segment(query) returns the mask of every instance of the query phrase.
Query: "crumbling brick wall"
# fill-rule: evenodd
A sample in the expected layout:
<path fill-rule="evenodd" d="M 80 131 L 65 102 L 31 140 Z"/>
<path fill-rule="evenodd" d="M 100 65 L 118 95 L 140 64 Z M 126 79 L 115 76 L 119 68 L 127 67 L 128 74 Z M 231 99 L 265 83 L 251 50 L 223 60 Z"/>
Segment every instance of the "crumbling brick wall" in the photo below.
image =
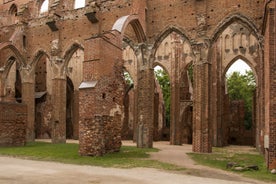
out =
<path fill-rule="evenodd" d="M 80 114 L 79 130 L 80 154 L 83 155 L 92 155 L 97 156 L 110 152 L 119 151 L 121 144 L 121 134 L 123 115 L 123 107 L 122 109 L 123 102 L 124 86 L 122 64 L 123 64 L 121 50 L 117 45 L 120 45 L 120 42 L 116 42 L 116 32 L 109 33 L 87 40 L 86 45 L 89 51 L 85 54 L 84 71 L 84 81 L 94 83 L 94 86 L 81 87 L 79 92 Z M 102 67 L 102 65 L 109 65 L 114 66 L 108 68 Z M 98 71 L 98 72 L 91 75 L 91 71 Z M 91 50 L 96 50 L 99 52 L 88 52 Z M 118 43 L 115 46 L 114 43 Z"/>
<path fill-rule="evenodd" d="M 86 6 L 77 10 L 73 10 L 73 1 L 62 0 L 54 1 L 49 0 L 49 12 L 39 15 L 39 9 L 42 1 L 21 0 L 1 1 L 0 10 L 0 46 L 1 66 L 0 94 L 2 99 L 6 86 L 4 73 L 8 73 L 7 61 L 11 55 L 20 65 L 23 85 L 22 100 L 28 103 L 28 134 L 29 140 L 33 140 L 34 124 L 34 92 L 35 84 L 33 80 L 35 76 L 34 69 L 41 52 L 48 56 L 51 61 L 51 68 L 54 72 L 54 81 L 50 81 L 55 87 L 53 100 L 51 105 L 55 108 L 53 117 L 55 121 L 60 123 L 57 131 L 61 141 L 65 143 L 66 102 L 65 98 L 67 70 L 67 59 L 72 56 L 68 51 L 74 43 L 83 46 L 85 56 L 83 70 L 83 81 L 99 81 L 94 89 L 80 91 L 80 121 L 84 123 L 86 119 L 97 122 L 96 115 L 111 117 L 110 121 L 116 128 L 121 126 L 121 122 L 114 112 L 119 112 L 122 105 L 123 88 L 120 74 L 122 49 L 121 42 L 126 39 L 135 51 L 133 53 L 137 54 L 138 41 L 147 42 L 148 47 L 147 53 L 139 54 L 138 64 L 143 63 L 143 70 L 134 72 L 138 77 L 136 99 L 138 104 L 136 108 L 140 117 L 134 117 L 134 123 L 138 123 L 139 118 L 144 119 L 140 123 L 149 128 L 148 134 L 145 135 L 146 145 L 152 145 L 151 131 L 154 119 L 151 110 L 154 96 L 148 92 L 153 92 L 151 67 L 158 58 L 158 48 L 162 49 L 162 41 L 171 34 L 181 39 L 171 45 L 169 50 L 176 50 L 170 56 L 166 53 L 159 62 L 167 61 L 167 67 L 170 77 L 173 91 L 172 108 L 174 112 L 172 129 L 180 131 L 180 106 L 179 101 L 182 95 L 179 91 L 180 83 L 179 78 L 184 66 L 191 62 L 195 65 L 195 82 L 193 112 L 193 123 L 197 124 L 193 128 L 195 151 L 210 152 L 212 144 L 216 146 L 223 145 L 218 141 L 224 139 L 219 130 L 222 126 L 223 121 L 223 95 L 221 87 L 223 83 L 224 72 L 230 64 L 232 60 L 242 56 L 254 68 L 259 82 L 256 97 L 256 112 L 257 130 L 260 150 L 264 150 L 264 135 L 269 136 L 269 143 L 266 154 L 270 164 L 275 163 L 275 117 L 273 109 L 275 101 L 274 77 L 275 43 L 274 23 L 275 1 L 243 0 L 222 1 L 216 0 L 175 1 L 161 0 L 148 1 L 144 0 L 104 0 L 86 1 Z M 138 18 L 133 22 L 128 22 L 129 26 L 121 33 L 114 33 L 114 38 L 103 34 L 110 31 L 119 17 L 130 15 Z M 174 131 L 171 135 L 173 144 L 180 144 L 181 135 L 179 131 Z M 14 4 L 18 7 L 17 17 L 9 11 Z M 184 59 L 190 54 L 196 53 L 198 58 Z M 90 45 L 85 44 L 92 37 L 96 40 Z M 138 22 L 144 28 L 145 36 L 138 27 Z M 94 16 L 94 22 L 88 19 L 87 14 Z M 186 49 L 181 50 L 180 44 L 185 42 Z M 235 42 L 233 49 L 229 49 L 231 42 Z M 110 43 L 102 46 L 102 41 Z M 269 7 L 264 3 L 271 3 Z M 48 23 L 57 28 L 50 27 Z M 246 38 L 240 40 L 235 38 Z M 235 40 L 230 41 L 230 37 Z M 8 43 L 10 47 L 5 47 Z M 143 82 L 140 77 L 144 77 Z"/>

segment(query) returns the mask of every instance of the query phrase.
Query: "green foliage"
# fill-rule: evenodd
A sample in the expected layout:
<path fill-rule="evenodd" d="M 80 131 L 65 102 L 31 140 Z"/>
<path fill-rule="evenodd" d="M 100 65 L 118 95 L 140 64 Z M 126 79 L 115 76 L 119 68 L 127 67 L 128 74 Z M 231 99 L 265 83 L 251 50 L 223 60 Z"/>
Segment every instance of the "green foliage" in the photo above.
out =
<path fill-rule="evenodd" d="M 127 168 L 142 167 L 146 167 L 162 169 L 171 170 L 178 170 L 183 169 L 173 165 L 160 162 L 159 161 L 149 160 L 149 152 L 157 152 L 157 149 L 140 149 L 135 147 L 127 146 L 123 146 L 120 151 L 121 152 L 107 154 L 101 157 L 97 157 L 79 156 L 78 152 L 79 144 L 54 144 L 42 142 L 36 142 L 34 143 L 29 143 L 24 147 L 12 147 L 0 148 L 0 155 L 19 157 L 37 160 L 51 161 L 55 161 L 65 163 L 75 164 L 82 165 L 89 165 L 107 167 Z"/>
<path fill-rule="evenodd" d="M 191 153 L 187 154 L 198 163 L 204 165 L 229 171 L 237 173 L 242 172 L 240 171 L 235 171 L 230 169 L 226 169 L 227 163 L 231 162 L 234 163 L 238 163 L 238 165 L 243 166 L 257 165 L 260 169 L 257 171 L 252 170 L 244 171 L 240 174 L 243 174 L 244 176 L 264 181 L 272 182 L 276 182 L 276 177 L 269 172 L 266 167 L 264 157 L 256 152 L 256 151 L 248 153 L 236 151 L 236 150 L 232 151 L 224 148 L 213 148 L 213 153 L 209 154 Z"/>
<path fill-rule="evenodd" d="M 246 75 L 243 75 L 238 72 L 234 72 L 229 76 L 227 76 L 227 81 L 228 93 L 231 101 L 232 100 L 244 100 L 245 108 L 245 128 L 250 129 L 252 125 L 252 112 L 253 98 L 254 92 L 256 88 L 256 84 L 253 72 L 251 71 L 246 71 Z"/>
<path fill-rule="evenodd" d="M 170 80 L 168 75 L 164 70 L 160 69 L 156 70 L 155 69 L 155 74 L 156 78 L 159 83 L 162 90 L 163 96 L 165 102 L 166 118 L 166 126 L 170 127 L 170 111 L 171 99 L 170 84 Z"/>
<path fill-rule="evenodd" d="M 124 76 L 126 83 L 126 84 L 131 85 L 133 84 L 133 81 L 129 73 L 128 72 L 124 72 Z"/>

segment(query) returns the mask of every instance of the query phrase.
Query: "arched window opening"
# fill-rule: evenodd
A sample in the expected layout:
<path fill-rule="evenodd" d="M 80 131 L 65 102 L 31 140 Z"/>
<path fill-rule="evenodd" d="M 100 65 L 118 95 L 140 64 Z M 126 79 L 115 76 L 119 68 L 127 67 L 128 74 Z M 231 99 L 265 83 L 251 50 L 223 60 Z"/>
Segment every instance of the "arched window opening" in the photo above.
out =
<path fill-rule="evenodd" d="M 9 20 L 11 24 L 17 23 L 18 21 L 18 15 L 17 17 L 18 13 L 18 10 L 16 5 L 14 4 L 12 4 L 9 10 L 10 20 Z"/>
<path fill-rule="evenodd" d="M 121 135 L 123 140 L 129 140 L 133 139 L 134 135 L 135 127 L 136 126 L 134 121 L 135 117 L 135 102 L 134 83 L 130 73 L 125 70 L 123 73 L 125 81 L 124 94 L 123 105 L 124 103 L 124 117 Z"/>
<path fill-rule="evenodd" d="M 67 96 L 66 105 L 66 138 L 74 139 L 78 139 L 79 137 L 79 114 L 78 107 L 79 101 L 78 97 L 79 91 L 79 87 L 81 84 L 83 80 L 83 67 L 84 53 L 83 49 L 76 45 L 75 45 L 70 48 L 74 48 L 74 52 L 68 52 L 67 56 L 68 55 L 71 55 L 71 58 L 69 58 L 66 69 L 67 79 L 67 91 L 66 98 Z M 78 47 L 77 49 L 75 48 Z"/>
<path fill-rule="evenodd" d="M 49 8 L 49 0 L 45 0 L 42 4 L 40 10 L 40 14 L 44 14 L 44 13 L 48 12 Z"/>
<path fill-rule="evenodd" d="M 74 9 L 77 9 L 85 7 L 85 0 L 75 0 Z"/>
<path fill-rule="evenodd" d="M 168 141 L 170 138 L 170 131 L 171 119 L 170 115 L 171 111 L 171 96 L 170 81 L 168 73 L 160 66 L 156 66 L 154 69 L 155 76 L 155 80 L 154 101 L 154 140 L 164 140 Z"/>
<path fill-rule="evenodd" d="M 26 37 L 27 36 L 23 35 L 22 40 L 23 48 L 26 49 L 27 44 Z"/>
<path fill-rule="evenodd" d="M 67 78 L 66 96 L 66 138 L 69 139 L 73 139 L 74 137 L 74 107 L 74 86 L 72 81 L 68 76 Z"/>
<path fill-rule="evenodd" d="M 155 93 L 158 93 L 160 98 L 162 98 L 158 100 L 162 101 L 163 99 L 165 110 L 165 121 L 164 123 L 165 127 L 170 127 L 170 112 L 171 100 L 170 85 L 170 81 L 168 73 L 160 66 L 156 66 L 154 69 L 155 77 L 156 78 Z"/>
<path fill-rule="evenodd" d="M 21 103 L 22 101 L 22 82 L 20 73 L 18 64 L 17 63 L 16 74 L 15 89 L 15 98 L 17 102 Z"/>
<path fill-rule="evenodd" d="M 127 86 L 128 85 L 133 85 L 133 80 L 130 75 L 129 72 L 125 71 L 124 72 L 124 78 Z"/>
<path fill-rule="evenodd" d="M 189 64 L 186 69 L 182 72 L 181 76 L 180 85 L 180 100 L 183 101 L 191 101 L 193 97 L 192 98 L 193 90 L 193 65 L 191 64 Z"/>
<path fill-rule="evenodd" d="M 12 4 L 9 11 L 9 14 L 13 16 L 17 16 L 17 10 L 18 12 L 17 7 L 15 4 Z"/>
<path fill-rule="evenodd" d="M 225 87 L 226 95 L 224 99 L 228 99 L 224 103 L 225 107 L 224 112 L 226 120 L 226 123 L 228 119 L 229 124 L 227 125 L 228 135 L 228 144 L 247 145 L 254 145 L 254 140 L 255 108 L 255 101 L 256 82 L 254 74 L 250 67 L 242 60 L 236 60 L 228 70 L 226 74 L 226 83 Z"/>
<path fill-rule="evenodd" d="M 233 49 L 235 52 L 238 51 L 238 50 L 240 46 L 240 35 L 238 34 L 234 34 L 233 37 Z"/>
<path fill-rule="evenodd" d="M 228 52 L 230 51 L 231 47 L 230 37 L 231 36 L 227 35 L 225 37 L 225 51 Z"/>

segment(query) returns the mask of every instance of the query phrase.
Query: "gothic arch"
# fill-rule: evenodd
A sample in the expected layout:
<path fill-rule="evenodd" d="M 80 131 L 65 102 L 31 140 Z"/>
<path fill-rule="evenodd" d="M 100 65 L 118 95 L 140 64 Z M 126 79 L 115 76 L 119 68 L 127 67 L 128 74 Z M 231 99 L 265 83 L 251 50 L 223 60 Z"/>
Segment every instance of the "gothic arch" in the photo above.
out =
<path fill-rule="evenodd" d="M 25 59 L 23 57 L 17 48 L 12 44 L 10 43 L 12 42 L 3 42 L 5 43 L 1 43 L 0 46 L 0 51 L 5 49 L 9 49 L 14 53 L 14 57 L 17 59 L 20 64 L 25 65 L 26 65 Z M 10 57 L 12 57 L 11 55 Z"/>
<path fill-rule="evenodd" d="M 211 71 L 219 70 L 220 73 L 213 72 L 211 73 L 213 80 L 216 84 L 216 86 L 210 90 L 215 96 L 215 98 L 211 99 L 211 112 L 213 115 L 212 119 L 213 135 L 213 144 L 216 146 L 223 146 L 228 144 L 227 140 L 228 132 L 228 125 L 226 122 L 231 122 L 230 116 L 228 116 L 229 112 L 230 102 L 225 95 L 225 92 L 227 88 L 225 78 L 226 73 L 232 64 L 239 59 L 245 61 L 251 68 L 254 74 L 257 86 L 255 104 L 256 109 L 255 117 L 257 117 L 255 120 L 261 121 L 261 110 L 257 108 L 262 104 L 262 94 L 261 83 L 263 72 L 261 68 L 263 64 L 262 51 L 261 52 L 262 45 L 261 41 L 262 37 L 253 21 L 241 14 L 233 14 L 222 20 L 217 26 L 210 40 L 211 48 L 210 46 L 209 59 L 213 61 Z"/>
<path fill-rule="evenodd" d="M 133 27 L 135 33 L 139 43 L 146 41 L 146 36 L 142 26 L 137 15 L 125 15 L 127 16 L 120 17 L 115 23 L 112 28 L 112 30 L 116 30 L 122 34 L 120 35 L 124 35 L 126 29 L 129 24 Z"/>
<path fill-rule="evenodd" d="M 167 68 L 165 66 L 159 62 L 154 62 L 153 67 L 154 68 L 157 66 L 159 66 L 168 74 L 170 82 L 171 80 L 171 74 Z"/>
<path fill-rule="evenodd" d="M 12 56 L 10 56 L 5 65 L 3 75 L 4 73 L 3 78 L 4 79 L 6 79 L 8 76 L 11 68 L 16 61 L 16 58 Z"/>
<path fill-rule="evenodd" d="M 84 48 L 81 44 L 74 42 L 76 43 L 71 44 L 71 46 L 66 49 L 63 55 L 64 61 L 65 66 L 68 66 L 68 64 L 71 58 L 75 52 L 79 49 L 84 50 Z"/>
<path fill-rule="evenodd" d="M 35 68 L 38 62 L 44 54 L 45 56 L 46 54 L 47 58 L 50 58 L 46 51 L 42 49 L 39 49 L 36 53 L 33 60 L 30 65 L 32 66 L 32 69 L 36 69 Z"/>
<path fill-rule="evenodd" d="M 253 31 L 254 35 L 258 40 L 262 40 L 259 33 L 257 28 L 254 23 L 250 19 L 245 16 L 241 14 L 233 14 L 227 17 L 223 20 L 217 25 L 215 30 L 213 34 L 212 34 L 210 38 L 211 38 L 211 44 L 213 44 L 218 38 L 225 29 L 230 25 L 235 22 L 241 23 L 243 25 L 247 27 L 251 30 Z"/>
<path fill-rule="evenodd" d="M 153 55 L 155 55 L 157 50 L 161 44 L 164 39 L 169 35 L 171 34 L 169 33 L 175 32 L 183 37 L 190 42 L 191 39 L 186 35 L 188 34 L 185 34 L 184 30 L 183 30 L 180 28 L 174 26 L 170 26 L 164 29 L 166 30 L 163 31 L 158 35 L 156 40 L 154 44 L 153 51 Z"/>
<path fill-rule="evenodd" d="M 258 77 L 255 67 L 253 66 L 253 62 L 248 59 L 245 57 L 241 55 L 239 55 L 231 59 L 227 66 L 222 73 L 222 76 L 225 76 L 228 70 L 232 65 L 233 64 L 239 59 L 243 60 L 250 68 L 253 72 L 253 73 L 255 77 L 257 87 L 258 85 Z"/>
<path fill-rule="evenodd" d="M 16 4 L 12 4 L 10 7 L 9 11 L 9 15 L 12 15 L 17 16 L 18 9 Z"/>

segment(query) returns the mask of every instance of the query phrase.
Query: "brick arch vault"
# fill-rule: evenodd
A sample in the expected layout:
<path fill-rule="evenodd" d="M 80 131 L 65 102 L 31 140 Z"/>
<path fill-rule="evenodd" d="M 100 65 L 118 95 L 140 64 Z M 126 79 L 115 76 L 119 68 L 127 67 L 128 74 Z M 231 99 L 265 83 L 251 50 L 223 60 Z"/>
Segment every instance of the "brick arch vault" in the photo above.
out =
<path fill-rule="evenodd" d="M 254 101 L 253 110 L 254 108 L 253 119 L 254 125 L 249 141 L 251 145 L 256 145 L 256 149 L 263 150 L 264 148 L 263 137 L 264 117 L 265 109 L 260 107 L 264 106 L 264 76 L 265 72 L 263 66 L 264 65 L 262 37 L 256 28 L 256 26 L 247 17 L 240 14 L 235 14 L 225 18 L 217 27 L 211 38 L 210 59 L 212 63 L 211 70 L 211 82 L 212 86 L 211 91 L 212 96 L 210 96 L 211 100 L 211 119 L 213 132 L 212 137 L 212 144 L 215 146 L 226 146 L 229 142 L 229 129 L 233 129 L 229 125 L 231 121 L 231 118 L 229 110 L 229 104 L 227 94 L 225 94 L 226 87 L 225 84 L 225 75 L 230 65 L 238 59 L 243 59 L 251 68 L 255 76 L 257 84 Z M 239 144 L 245 144 L 246 137 L 243 137 Z M 243 135 L 247 134 L 244 130 Z"/>

